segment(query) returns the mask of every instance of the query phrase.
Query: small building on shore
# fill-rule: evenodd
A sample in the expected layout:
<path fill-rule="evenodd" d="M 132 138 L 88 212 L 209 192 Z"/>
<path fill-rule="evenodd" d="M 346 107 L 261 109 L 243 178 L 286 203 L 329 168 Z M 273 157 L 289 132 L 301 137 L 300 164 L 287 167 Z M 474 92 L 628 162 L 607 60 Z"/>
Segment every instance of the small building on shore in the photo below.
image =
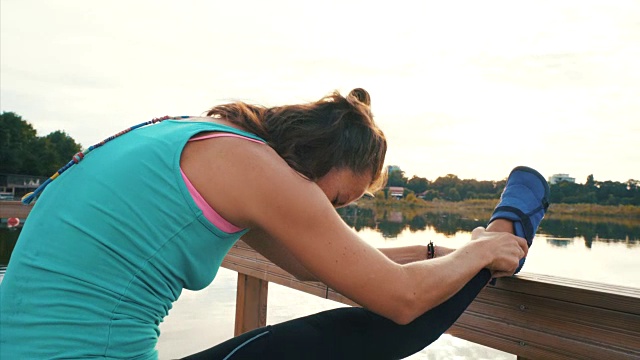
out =
<path fill-rule="evenodd" d="M 403 198 L 404 192 L 404 187 L 403 187 L 392 186 L 388 187 L 388 197 L 391 198 L 399 199 Z"/>
<path fill-rule="evenodd" d="M 48 179 L 47 177 L 26 175 L 6 174 L 0 174 L 0 192 L 4 193 L 6 197 L 10 195 L 14 198 L 22 197 L 25 194 L 34 190 L 42 183 Z"/>
<path fill-rule="evenodd" d="M 574 177 L 570 177 L 569 174 L 559 173 L 560 174 L 555 174 L 550 177 L 549 178 L 549 183 L 553 185 L 563 181 L 566 182 L 575 183 L 575 179 Z"/>

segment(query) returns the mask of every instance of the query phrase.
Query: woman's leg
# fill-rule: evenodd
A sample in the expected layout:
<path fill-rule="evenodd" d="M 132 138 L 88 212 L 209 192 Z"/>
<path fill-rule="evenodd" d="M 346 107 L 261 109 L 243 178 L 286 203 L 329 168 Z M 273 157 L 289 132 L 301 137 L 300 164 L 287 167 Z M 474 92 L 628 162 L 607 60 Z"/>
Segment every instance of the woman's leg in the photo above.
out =
<path fill-rule="evenodd" d="M 408 325 L 399 325 L 383 317 L 361 308 L 354 307 L 340 308 L 323 312 L 254 330 L 187 358 L 191 360 L 202 359 L 400 359 L 419 351 L 434 341 L 453 324 L 491 278 L 490 272 L 485 269 L 479 273 L 455 295 L 447 301 L 427 312 Z"/>

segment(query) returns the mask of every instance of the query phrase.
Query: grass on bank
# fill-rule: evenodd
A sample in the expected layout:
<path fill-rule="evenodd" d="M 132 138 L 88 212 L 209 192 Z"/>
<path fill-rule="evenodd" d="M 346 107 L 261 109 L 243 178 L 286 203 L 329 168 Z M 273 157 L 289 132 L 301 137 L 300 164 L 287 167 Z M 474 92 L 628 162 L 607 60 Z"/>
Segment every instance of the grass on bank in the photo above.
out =
<path fill-rule="evenodd" d="M 457 213 L 476 218 L 488 218 L 497 204 L 497 200 L 489 199 L 474 199 L 457 202 L 453 202 L 440 200 L 426 201 L 415 197 L 410 194 L 407 198 L 398 200 L 394 199 L 370 198 L 363 198 L 358 201 L 358 206 L 365 208 L 385 207 L 398 208 L 409 208 L 418 209 L 425 212 L 450 213 Z M 546 217 L 558 219 L 569 218 L 575 219 L 584 218 L 590 219 L 597 218 L 636 220 L 640 220 L 640 206 L 624 205 L 610 206 L 594 204 L 550 204 Z"/>

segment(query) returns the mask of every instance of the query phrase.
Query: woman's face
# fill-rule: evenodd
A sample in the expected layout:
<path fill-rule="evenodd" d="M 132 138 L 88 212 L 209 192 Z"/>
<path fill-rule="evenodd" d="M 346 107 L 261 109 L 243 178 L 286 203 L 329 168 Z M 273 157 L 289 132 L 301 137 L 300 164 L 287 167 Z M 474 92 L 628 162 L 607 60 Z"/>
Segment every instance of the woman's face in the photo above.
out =
<path fill-rule="evenodd" d="M 323 191 L 335 208 L 337 208 L 345 206 L 361 197 L 365 192 L 369 186 L 372 180 L 372 176 L 369 172 L 358 174 L 347 168 L 334 168 L 316 182 Z"/>

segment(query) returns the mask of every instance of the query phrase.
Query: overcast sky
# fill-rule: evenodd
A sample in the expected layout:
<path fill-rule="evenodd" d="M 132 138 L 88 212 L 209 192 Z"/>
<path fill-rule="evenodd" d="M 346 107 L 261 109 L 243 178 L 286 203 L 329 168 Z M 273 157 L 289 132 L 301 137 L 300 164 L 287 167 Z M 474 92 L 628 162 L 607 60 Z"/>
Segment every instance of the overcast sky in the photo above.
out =
<path fill-rule="evenodd" d="M 164 115 L 198 115 L 215 104 L 238 100 L 270 106 L 315 100 L 336 89 L 346 94 L 353 87 L 365 87 L 372 95 L 374 116 L 389 139 L 388 163 L 399 165 L 410 178 L 414 174 L 431 180 L 450 173 L 480 180 L 502 180 L 515 165 L 531 165 L 547 176 L 566 172 L 582 183 L 590 173 L 598 180 L 640 180 L 640 1 L 546 0 L 510 1 L 506 0 L 429 2 L 321 1 L 281 0 L 259 1 L 178 1 L 0 0 L 0 110 L 13 111 L 25 118 L 43 135 L 62 129 L 86 147 L 131 125 Z"/>

